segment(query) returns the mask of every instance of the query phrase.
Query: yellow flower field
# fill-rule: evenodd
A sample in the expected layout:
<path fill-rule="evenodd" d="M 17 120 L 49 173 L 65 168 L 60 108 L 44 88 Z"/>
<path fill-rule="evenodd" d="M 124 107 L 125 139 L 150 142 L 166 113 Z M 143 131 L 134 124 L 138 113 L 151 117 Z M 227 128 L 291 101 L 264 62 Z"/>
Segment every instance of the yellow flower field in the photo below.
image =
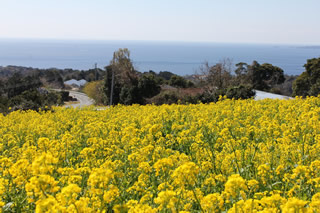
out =
<path fill-rule="evenodd" d="M 55 108 L 53 112 L 13 112 L 6 116 L 0 115 L 0 204 L 4 212 L 180 212 L 320 212 L 320 98 L 297 99 L 291 100 L 265 100 L 261 101 L 247 100 L 222 100 L 214 104 L 146 106 L 118 106 L 97 112 L 94 108 L 76 109 Z"/>

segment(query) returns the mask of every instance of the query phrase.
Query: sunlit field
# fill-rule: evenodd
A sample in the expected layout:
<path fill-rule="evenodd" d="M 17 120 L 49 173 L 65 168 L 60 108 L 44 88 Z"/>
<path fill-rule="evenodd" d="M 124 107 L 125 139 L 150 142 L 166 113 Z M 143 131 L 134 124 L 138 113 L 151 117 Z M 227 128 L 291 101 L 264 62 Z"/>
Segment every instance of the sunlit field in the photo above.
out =
<path fill-rule="evenodd" d="M 320 212 L 320 98 L 297 99 L 291 100 L 265 100 L 261 101 L 247 100 L 222 100 L 214 104 L 145 106 L 118 106 L 98 111 L 94 108 L 76 109 L 54 108 L 53 112 L 13 112 L 6 116 L 0 115 L 0 204 L 3 211 L 12 212 L 113 212 L 310 212 Z"/>

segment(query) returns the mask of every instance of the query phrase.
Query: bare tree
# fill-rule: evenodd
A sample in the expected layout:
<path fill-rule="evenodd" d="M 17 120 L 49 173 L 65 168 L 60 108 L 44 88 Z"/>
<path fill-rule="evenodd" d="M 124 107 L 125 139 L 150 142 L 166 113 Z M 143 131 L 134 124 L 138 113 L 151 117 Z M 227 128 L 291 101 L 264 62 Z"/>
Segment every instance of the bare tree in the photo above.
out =
<path fill-rule="evenodd" d="M 115 80 L 120 82 L 118 83 L 129 85 L 127 84 L 132 84 L 136 79 L 137 81 L 137 75 L 134 69 L 132 62 L 130 58 L 130 51 L 126 48 L 120 48 L 118 51 L 114 52 L 113 58 L 110 63 L 115 74 Z"/>
<path fill-rule="evenodd" d="M 110 94 L 110 105 L 114 104 L 113 103 L 114 90 L 115 84 L 123 85 L 128 87 L 132 86 L 138 82 L 138 77 L 134 69 L 132 62 L 130 58 L 130 51 L 126 48 L 121 48 L 117 51 L 113 53 L 113 58 L 110 63 L 110 65 L 112 69 L 112 76 Z"/>
<path fill-rule="evenodd" d="M 200 72 L 202 77 L 202 81 L 206 82 L 205 83 L 205 86 L 212 89 L 224 89 L 231 85 L 233 77 L 232 76 L 232 62 L 231 60 L 227 58 L 222 60 L 218 63 L 212 66 L 210 66 L 208 62 L 205 62 L 203 66 L 200 67 Z"/>

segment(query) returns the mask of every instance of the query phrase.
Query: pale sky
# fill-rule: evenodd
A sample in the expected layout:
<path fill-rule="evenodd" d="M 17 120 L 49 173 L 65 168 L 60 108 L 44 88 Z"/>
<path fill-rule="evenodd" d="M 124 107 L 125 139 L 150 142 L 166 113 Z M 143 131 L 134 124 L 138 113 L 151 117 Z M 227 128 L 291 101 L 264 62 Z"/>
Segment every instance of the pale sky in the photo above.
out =
<path fill-rule="evenodd" d="M 173 41 L 218 42 L 251 43 L 315 44 L 320 44 L 320 0 L 0 0 L 0 38 L 69 39 L 100 40 L 140 40 Z"/>

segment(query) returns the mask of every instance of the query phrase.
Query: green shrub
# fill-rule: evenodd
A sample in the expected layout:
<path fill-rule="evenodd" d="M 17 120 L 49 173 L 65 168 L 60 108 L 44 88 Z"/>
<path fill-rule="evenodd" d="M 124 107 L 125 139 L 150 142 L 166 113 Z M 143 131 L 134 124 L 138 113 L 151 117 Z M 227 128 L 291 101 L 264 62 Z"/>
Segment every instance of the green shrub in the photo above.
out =
<path fill-rule="evenodd" d="M 238 85 L 240 86 L 235 86 L 227 88 L 226 94 L 227 98 L 232 99 L 247 99 L 255 96 L 255 91 L 254 91 L 252 86 L 250 85 Z"/>

